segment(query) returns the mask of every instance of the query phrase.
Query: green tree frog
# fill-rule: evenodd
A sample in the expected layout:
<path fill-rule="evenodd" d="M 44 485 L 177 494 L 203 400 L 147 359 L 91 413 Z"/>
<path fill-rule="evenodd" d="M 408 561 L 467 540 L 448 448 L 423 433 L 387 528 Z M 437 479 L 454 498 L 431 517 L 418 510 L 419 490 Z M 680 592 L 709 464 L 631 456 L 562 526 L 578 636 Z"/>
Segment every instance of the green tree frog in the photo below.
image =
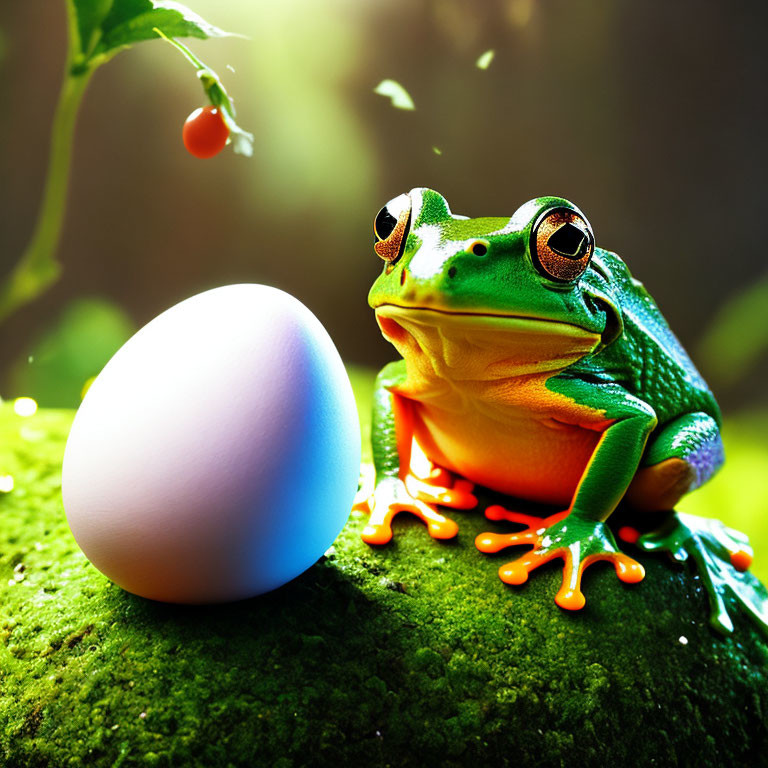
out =
<path fill-rule="evenodd" d="M 621 581 L 638 583 L 645 576 L 642 565 L 619 549 L 607 521 L 619 504 L 631 511 L 633 524 L 619 529 L 620 538 L 647 550 L 667 550 L 677 561 L 694 560 L 710 594 L 712 625 L 726 634 L 734 629 L 729 611 L 739 602 L 761 626 L 768 626 L 768 592 L 747 570 L 752 559 L 747 537 L 715 521 L 673 512 L 682 496 L 708 480 L 723 463 L 719 408 L 714 397 L 651 298 L 617 255 L 597 247 L 587 217 L 569 201 L 555 197 L 536 198 L 508 217 L 471 218 L 452 214 L 446 200 L 432 189 L 416 188 L 391 200 L 374 218 L 375 252 L 385 263 L 368 296 L 381 331 L 403 358 L 384 367 L 376 381 L 372 428 L 375 479 L 372 493 L 360 505 L 371 513 L 362 539 L 375 546 L 391 540 L 393 516 L 405 510 L 419 517 L 436 540 L 454 538 L 459 527 L 437 507 L 475 508 L 475 484 L 514 498 L 562 510 L 543 518 L 495 504 L 484 510 L 487 518 L 522 525 L 518 533 L 481 533 L 474 544 L 485 554 L 524 544 L 532 549 L 498 570 L 503 582 L 521 585 L 535 568 L 557 557 L 563 561 L 563 582 L 555 600 L 563 609 L 578 610 L 586 603 L 580 586 L 583 570 L 596 561 L 611 561 Z"/>

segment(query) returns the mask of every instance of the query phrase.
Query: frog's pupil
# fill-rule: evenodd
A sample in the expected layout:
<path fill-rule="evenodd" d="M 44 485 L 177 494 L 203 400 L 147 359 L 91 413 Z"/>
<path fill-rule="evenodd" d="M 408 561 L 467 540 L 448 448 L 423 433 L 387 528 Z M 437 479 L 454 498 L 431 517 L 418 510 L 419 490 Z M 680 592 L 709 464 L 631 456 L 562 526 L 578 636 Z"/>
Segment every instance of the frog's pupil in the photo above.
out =
<path fill-rule="evenodd" d="M 582 258 L 585 254 L 587 242 L 587 236 L 580 228 L 569 222 L 565 224 L 555 231 L 548 240 L 548 246 L 556 253 L 561 256 L 571 259 L 577 260 Z"/>
<path fill-rule="evenodd" d="M 375 219 L 374 226 L 374 230 L 376 235 L 379 239 L 384 240 L 391 234 L 397 224 L 397 219 L 390 212 L 386 205 L 380 210 Z"/>
<path fill-rule="evenodd" d="M 480 256 L 487 254 L 487 248 L 484 244 L 480 243 L 475 243 L 472 247 L 473 254 Z"/>

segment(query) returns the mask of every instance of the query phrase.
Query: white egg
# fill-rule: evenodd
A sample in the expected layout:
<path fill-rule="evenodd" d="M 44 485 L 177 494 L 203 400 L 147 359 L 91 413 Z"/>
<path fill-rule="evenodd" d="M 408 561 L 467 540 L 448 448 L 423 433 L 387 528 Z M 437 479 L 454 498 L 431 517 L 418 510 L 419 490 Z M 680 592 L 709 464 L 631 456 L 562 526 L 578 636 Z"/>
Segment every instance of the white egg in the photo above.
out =
<path fill-rule="evenodd" d="M 241 599 L 277 588 L 309 568 L 332 543 L 346 522 L 357 487 L 361 442 L 353 391 L 340 357 L 324 327 L 304 305 L 285 292 L 264 285 L 242 284 L 213 289 L 179 303 L 143 327 L 114 356 L 92 384 L 74 420 L 64 456 L 62 487 L 66 516 L 75 539 L 93 565 L 127 591 L 155 600 L 182 603 L 209 603 Z"/>

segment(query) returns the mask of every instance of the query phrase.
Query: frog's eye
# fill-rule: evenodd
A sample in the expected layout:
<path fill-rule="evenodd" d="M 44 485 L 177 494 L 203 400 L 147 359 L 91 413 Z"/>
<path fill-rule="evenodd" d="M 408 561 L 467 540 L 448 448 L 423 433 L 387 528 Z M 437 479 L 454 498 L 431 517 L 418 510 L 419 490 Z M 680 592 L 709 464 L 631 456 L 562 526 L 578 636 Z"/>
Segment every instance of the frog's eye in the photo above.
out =
<path fill-rule="evenodd" d="M 530 251 L 535 265 L 544 276 L 560 282 L 571 282 L 580 277 L 586 270 L 594 249 L 594 237 L 589 223 L 579 213 L 567 208 L 556 208 L 544 212 L 534 226 L 531 235 Z"/>
<path fill-rule="evenodd" d="M 411 210 L 411 202 L 409 194 L 402 194 L 385 205 L 378 213 L 374 221 L 374 232 L 375 238 L 374 249 L 378 256 L 390 265 L 395 263 L 402 255 L 410 226 Z"/>

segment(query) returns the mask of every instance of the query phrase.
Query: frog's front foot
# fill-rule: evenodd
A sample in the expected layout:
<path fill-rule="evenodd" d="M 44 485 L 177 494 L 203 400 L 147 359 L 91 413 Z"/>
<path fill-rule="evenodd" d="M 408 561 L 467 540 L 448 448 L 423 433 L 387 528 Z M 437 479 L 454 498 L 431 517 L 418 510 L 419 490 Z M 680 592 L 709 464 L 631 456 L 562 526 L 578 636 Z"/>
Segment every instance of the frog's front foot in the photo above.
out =
<path fill-rule="evenodd" d="M 744 608 L 764 631 L 768 632 L 768 591 L 756 577 L 746 572 L 752 562 L 752 551 L 746 535 L 716 520 L 678 513 L 671 517 L 660 530 L 640 536 L 637 540 L 637 546 L 647 551 L 665 552 L 678 562 L 693 561 L 708 592 L 710 603 L 710 623 L 717 631 L 729 635 L 734 629 L 729 609 L 729 597 Z"/>
<path fill-rule="evenodd" d="M 356 503 L 354 508 L 370 512 L 370 518 L 362 534 L 362 538 L 367 544 L 380 545 L 388 543 L 392 537 L 392 520 L 399 512 L 409 512 L 424 522 L 430 536 L 436 539 L 449 539 L 455 537 L 458 532 L 458 524 L 436 511 L 434 504 L 440 504 L 465 509 L 476 505 L 477 501 L 471 493 L 471 484 L 468 486 L 458 479 L 452 488 L 438 486 L 409 474 L 404 480 L 398 477 L 382 479 L 376 486 L 372 494 L 366 499 Z"/>
<path fill-rule="evenodd" d="M 584 570 L 594 562 L 606 560 L 612 562 L 620 580 L 627 583 L 636 583 L 644 578 L 644 569 L 639 563 L 619 551 L 608 528 L 604 523 L 585 520 L 567 512 L 559 513 L 546 518 L 538 518 L 507 511 L 500 507 L 493 506 L 486 513 L 490 519 L 503 519 L 526 525 L 526 529 L 517 533 L 507 534 L 482 533 L 475 540 L 476 548 L 485 553 L 494 553 L 511 546 L 528 545 L 534 547 L 530 552 L 518 559 L 502 566 L 499 570 L 499 576 L 505 583 L 519 585 L 527 581 L 529 573 L 550 560 L 558 558 L 564 560 L 562 585 L 555 598 L 555 602 L 562 608 L 570 610 L 580 610 L 586 601 L 581 589 L 581 581 Z"/>
<path fill-rule="evenodd" d="M 472 509 L 477 506 L 478 501 L 473 493 L 474 484 L 469 481 L 459 477 L 454 477 L 444 469 L 435 468 L 428 477 L 422 478 L 410 473 L 404 479 L 405 487 L 411 496 L 427 503 L 444 505 L 457 509 Z"/>

